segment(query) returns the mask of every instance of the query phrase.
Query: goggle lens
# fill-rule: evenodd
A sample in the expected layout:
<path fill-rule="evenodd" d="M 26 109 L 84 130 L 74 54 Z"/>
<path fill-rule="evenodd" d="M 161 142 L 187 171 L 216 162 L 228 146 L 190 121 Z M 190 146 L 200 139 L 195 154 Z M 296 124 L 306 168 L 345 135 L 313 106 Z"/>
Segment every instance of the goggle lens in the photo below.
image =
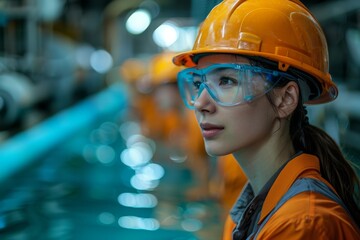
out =
<path fill-rule="evenodd" d="M 189 68 L 181 71 L 178 75 L 178 82 L 180 93 L 186 106 L 191 109 L 194 109 L 194 104 L 196 100 L 200 95 L 205 88 L 209 94 L 219 105 L 226 106 L 234 106 L 248 102 L 265 94 L 272 89 L 278 80 L 282 77 L 293 79 L 294 77 L 285 73 L 258 67 L 253 66 L 246 64 L 236 64 L 229 63 L 225 64 L 215 64 L 205 68 L 200 69 L 194 68 Z"/>

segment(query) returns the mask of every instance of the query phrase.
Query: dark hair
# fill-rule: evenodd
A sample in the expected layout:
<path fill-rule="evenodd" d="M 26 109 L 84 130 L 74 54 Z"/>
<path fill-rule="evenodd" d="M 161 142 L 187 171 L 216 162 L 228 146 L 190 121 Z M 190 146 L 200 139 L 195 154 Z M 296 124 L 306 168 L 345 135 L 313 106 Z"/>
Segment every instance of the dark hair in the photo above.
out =
<path fill-rule="evenodd" d="M 290 134 L 294 148 L 298 152 L 302 152 L 315 155 L 319 158 L 320 164 L 321 176 L 332 185 L 346 206 L 356 224 L 360 225 L 360 196 L 359 192 L 360 188 L 360 181 L 355 170 L 356 165 L 345 158 L 339 145 L 322 129 L 313 125 L 309 124 L 306 107 L 303 104 L 299 96 L 299 102 L 290 119 Z M 280 85 L 275 87 L 282 87 L 289 81 L 279 81 Z M 271 92 L 268 97 L 272 104 Z"/>
<path fill-rule="evenodd" d="M 332 185 L 347 207 L 349 212 L 358 225 L 360 222 L 360 208 L 359 204 L 360 200 L 359 192 L 360 182 L 358 177 L 354 169 L 355 165 L 346 160 L 339 146 L 326 132 L 319 128 L 308 123 L 307 116 L 306 117 L 307 111 L 300 101 L 290 120 L 290 134 L 292 138 L 293 145 L 296 150 L 315 155 L 319 158 L 320 162 L 322 177 L 328 181 Z"/>
<path fill-rule="evenodd" d="M 321 176 L 332 185 L 346 206 L 349 213 L 352 217 L 357 225 L 360 226 L 360 180 L 355 171 L 356 165 L 345 158 L 340 147 L 325 131 L 318 127 L 309 124 L 306 107 L 303 105 L 301 93 L 299 97 L 299 102 L 290 119 L 290 134 L 294 148 L 298 152 L 302 152 L 314 155 L 318 157 L 320 162 L 320 166 Z M 270 69 L 277 70 L 277 63 L 258 57 L 249 57 L 251 64 L 261 66 Z M 298 70 L 289 68 L 287 72 L 296 77 L 298 81 L 309 82 L 309 78 L 312 85 L 315 81 L 309 75 Z M 288 82 L 294 80 L 281 79 L 280 81 L 276 81 L 276 86 L 274 87 L 280 88 L 286 85 Z M 270 91 L 267 96 L 271 104 L 273 105 L 271 93 Z M 301 84 L 297 82 L 299 89 Z"/>

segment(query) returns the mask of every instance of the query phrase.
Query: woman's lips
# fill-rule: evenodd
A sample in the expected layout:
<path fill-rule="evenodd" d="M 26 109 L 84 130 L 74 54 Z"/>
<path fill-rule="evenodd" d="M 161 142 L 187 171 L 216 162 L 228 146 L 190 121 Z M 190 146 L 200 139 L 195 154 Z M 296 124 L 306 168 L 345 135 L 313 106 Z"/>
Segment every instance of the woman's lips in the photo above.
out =
<path fill-rule="evenodd" d="M 202 134 L 204 138 L 212 138 L 218 135 L 224 128 L 224 127 L 217 125 L 209 123 L 201 123 L 200 126 L 202 130 Z"/>

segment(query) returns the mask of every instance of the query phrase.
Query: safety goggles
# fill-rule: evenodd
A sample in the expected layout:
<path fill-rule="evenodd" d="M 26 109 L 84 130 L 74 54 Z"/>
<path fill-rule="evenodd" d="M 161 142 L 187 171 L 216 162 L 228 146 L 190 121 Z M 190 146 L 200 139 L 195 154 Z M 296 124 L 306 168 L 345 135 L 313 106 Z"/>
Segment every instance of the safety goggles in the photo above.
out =
<path fill-rule="evenodd" d="M 249 102 L 264 95 L 268 92 L 283 78 L 296 80 L 293 76 L 279 71 L 267 69 L 260 67 L 245 64 L 225 63 L 223 64 L 214 64 L 207 67 L 199 69 L 195 68 L 190 68 L 183 70 L 178 73 L 178 85 L 181 96 L 186 106 L 191 109 L 195 109 L 194 104 L 204 89 L 206 89 L 208 93 L 219 105 L 226 106 L 233 106 Z"/>

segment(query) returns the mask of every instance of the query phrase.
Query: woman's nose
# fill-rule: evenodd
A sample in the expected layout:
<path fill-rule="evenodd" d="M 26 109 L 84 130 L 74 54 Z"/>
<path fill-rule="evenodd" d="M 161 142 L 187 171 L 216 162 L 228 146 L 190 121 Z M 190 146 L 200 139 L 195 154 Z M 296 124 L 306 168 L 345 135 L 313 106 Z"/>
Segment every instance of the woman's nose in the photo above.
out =
<path fill-rule="evenodd" d="M 196 110 L 201 111 L 210 111 L 211 109 L 211 103 L 212 105 L 211 97 L 207 89 L 204 84 L 201 84 L 198 95 L 195 100 L 194 102 L 194 106 Z"/>

